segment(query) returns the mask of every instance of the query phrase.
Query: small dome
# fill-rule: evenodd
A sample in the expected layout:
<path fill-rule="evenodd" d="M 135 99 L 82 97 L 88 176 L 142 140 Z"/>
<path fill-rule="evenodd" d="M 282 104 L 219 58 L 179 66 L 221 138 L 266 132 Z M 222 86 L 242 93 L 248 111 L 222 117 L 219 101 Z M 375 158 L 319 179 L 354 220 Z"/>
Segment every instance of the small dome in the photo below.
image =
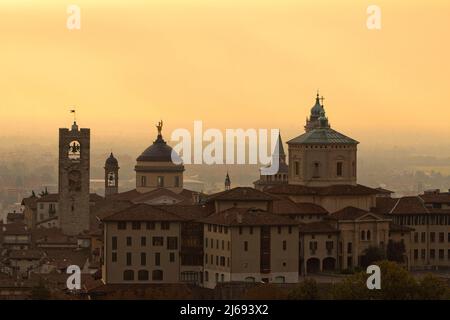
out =
<path fill-rule="evenodd" d="M 107 159 L 105 163 L 105 167 L 118 167 L 118 161 L 114 156 L 112 152 L 111 153 L 110 155 Z"/>
<path fill-rule="evenodd" d="M 311 108 L 311 115 L 316 116 L 318 117 L 323 110 L 323 106 L 320 103 L 319 95 L 317 94 L 315 105 Z"/>
<path fill-rule="evenodd" d="M 157 140 L 153 144 L 143 151 L 141 155 L 137 159 L 137 161 L 154 162 L 177 162 L 177 163 L 181 162 L 180 157 L 174 151 L 174 157 L 173 161 L 172 160 L 172 154 L 173 150 L 163 139 L 159 134 Z"/>

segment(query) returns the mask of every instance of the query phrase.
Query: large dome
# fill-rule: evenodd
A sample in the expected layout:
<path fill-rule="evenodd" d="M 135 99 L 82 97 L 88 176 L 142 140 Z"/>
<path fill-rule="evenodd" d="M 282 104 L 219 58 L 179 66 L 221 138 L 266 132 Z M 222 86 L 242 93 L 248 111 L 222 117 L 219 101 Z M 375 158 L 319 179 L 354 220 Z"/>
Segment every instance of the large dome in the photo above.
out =
<path fill-rule="evenodd" d="M 141 155 L 137 159 L 137 161 L 154 162 L 172 162 L 172 154 L 173 150 L 164 140 L 161 135 L 158 135 L 157 141 L 156 139 L 153 144 L 143 151 Z M 174 161 L 177 162 L 181 161 L 178 155 L 174 151 Z"/>

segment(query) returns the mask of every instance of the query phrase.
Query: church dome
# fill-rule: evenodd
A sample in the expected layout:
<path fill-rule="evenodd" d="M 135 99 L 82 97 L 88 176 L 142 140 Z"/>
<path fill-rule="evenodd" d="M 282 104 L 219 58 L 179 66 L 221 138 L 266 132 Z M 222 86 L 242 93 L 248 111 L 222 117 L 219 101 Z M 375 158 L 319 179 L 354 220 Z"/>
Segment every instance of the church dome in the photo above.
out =
<path fill-rule="evenodd" d="M 179 165 L 182 161 L 178 154 L 173 151 L 172 147 L 169 146 L 163 138 L 161 132 L 162 122 L 160 122 L 161 127 L 158 127 L 158 135 L 156 140 L 146 149 L 142 153 L 137 159 L 137 161 L 148 162 L 174 162 Z M 172 159 L 172 152 L 174 157 Z"/>
<path fill-rule="evenodd" d="M 320 103 L 319 94 L 317 94 L 315 105 L 311 108 L 311 115 L 319 117 L 322 111 L 324 110 L 321 104 Z"/>
<path fill-rule="evenodd" d="M 156 162 L 172 162 L 172 153 L 173 149 L 163 140 L 162 136 L 159 135 L 157 139 L 153 144 L 143 151 L 141 155 L 137 159 L 137 161 Z"/>
<path fill-rule="evenodd" d="M 114 156 L 112 152 L 111 153 L 110 155 L 107 159 L 105 163 L 105 167 L 118 167 L 118 161 Z"/>

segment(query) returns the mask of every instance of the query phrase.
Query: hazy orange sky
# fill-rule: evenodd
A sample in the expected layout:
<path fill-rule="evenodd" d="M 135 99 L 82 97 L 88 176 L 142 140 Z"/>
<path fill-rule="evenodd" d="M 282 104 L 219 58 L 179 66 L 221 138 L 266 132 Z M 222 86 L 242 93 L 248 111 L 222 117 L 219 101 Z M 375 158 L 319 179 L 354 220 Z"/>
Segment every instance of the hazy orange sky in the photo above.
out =
<path fill-rule="evenodd" d="M 34 0 L 0 0 L 0 136 L 23 137 L 32 134 L 42 139 L 57 139 L 57 127 L 67 127 L 71 124 L 70 106 L 76 106 L 79 125 L 91 128 L 94 139 L 151 140 L 155 133 L 154 125 L 161 117 L 165 122 L 166 136 L 175 128 L 183 127 L 191 129 L 194 120 L 203 120 L 205 127 L 228 128 L 280 128 L 285 141 L 301 133 L 318 87 L 325 98 L 325 107 L 332 127 L 364 143 L 385 144 L 444 143 L 450 141 L 450 40 L 450 1 L 383 1 L 219 0 L 152 1 Z M 382 12 L 382 29 L 378 31 L 366 29 L 367 7 L 371 4 L 380 5 Z M 81 30 L 66 29 L 67 7 L 70 3 L 81 7 Z"/>

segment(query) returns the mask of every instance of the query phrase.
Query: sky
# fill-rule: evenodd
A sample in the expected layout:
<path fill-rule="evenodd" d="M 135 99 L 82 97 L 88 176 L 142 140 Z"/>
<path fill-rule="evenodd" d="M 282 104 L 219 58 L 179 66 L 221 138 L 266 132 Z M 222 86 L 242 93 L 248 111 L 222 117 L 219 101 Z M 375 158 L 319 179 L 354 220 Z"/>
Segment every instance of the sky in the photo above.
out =
<path fill-rule="evenodd" d="M 411 145 L 444 144 L 450 140 L 450 44 L 448 40 L 450 1 L 381 1 L 226 0 L 95 1 L 91 0 L 0 0 L 0 137 L 12 143 L 29 139 L 56 141 L 59 127 L 69 127 L 73 119 L 68 110 L 76 108 L 79 126 L 91 128 L 93 139 L 104 144 L 122 143 L 148 144 L 156 134 L 155 123 L 163 118 L 166 137 L 175 128 L 193 129 L 193 120 L 202 120 L 204 128 L 279 128 L 285 141 L 302 133 L 304 124 L 318 89 L 325 98 L 324 105 L 332 127 L 368 145 Z M 366 27 L 367 7 L 373 3 L 381 8 L 381 30 L 370 30 Z M 71 4 L 77 4 L 81 11 L 81 30 L 70 30 L 65 26 L 69 15 L 66 7 Z"/>

